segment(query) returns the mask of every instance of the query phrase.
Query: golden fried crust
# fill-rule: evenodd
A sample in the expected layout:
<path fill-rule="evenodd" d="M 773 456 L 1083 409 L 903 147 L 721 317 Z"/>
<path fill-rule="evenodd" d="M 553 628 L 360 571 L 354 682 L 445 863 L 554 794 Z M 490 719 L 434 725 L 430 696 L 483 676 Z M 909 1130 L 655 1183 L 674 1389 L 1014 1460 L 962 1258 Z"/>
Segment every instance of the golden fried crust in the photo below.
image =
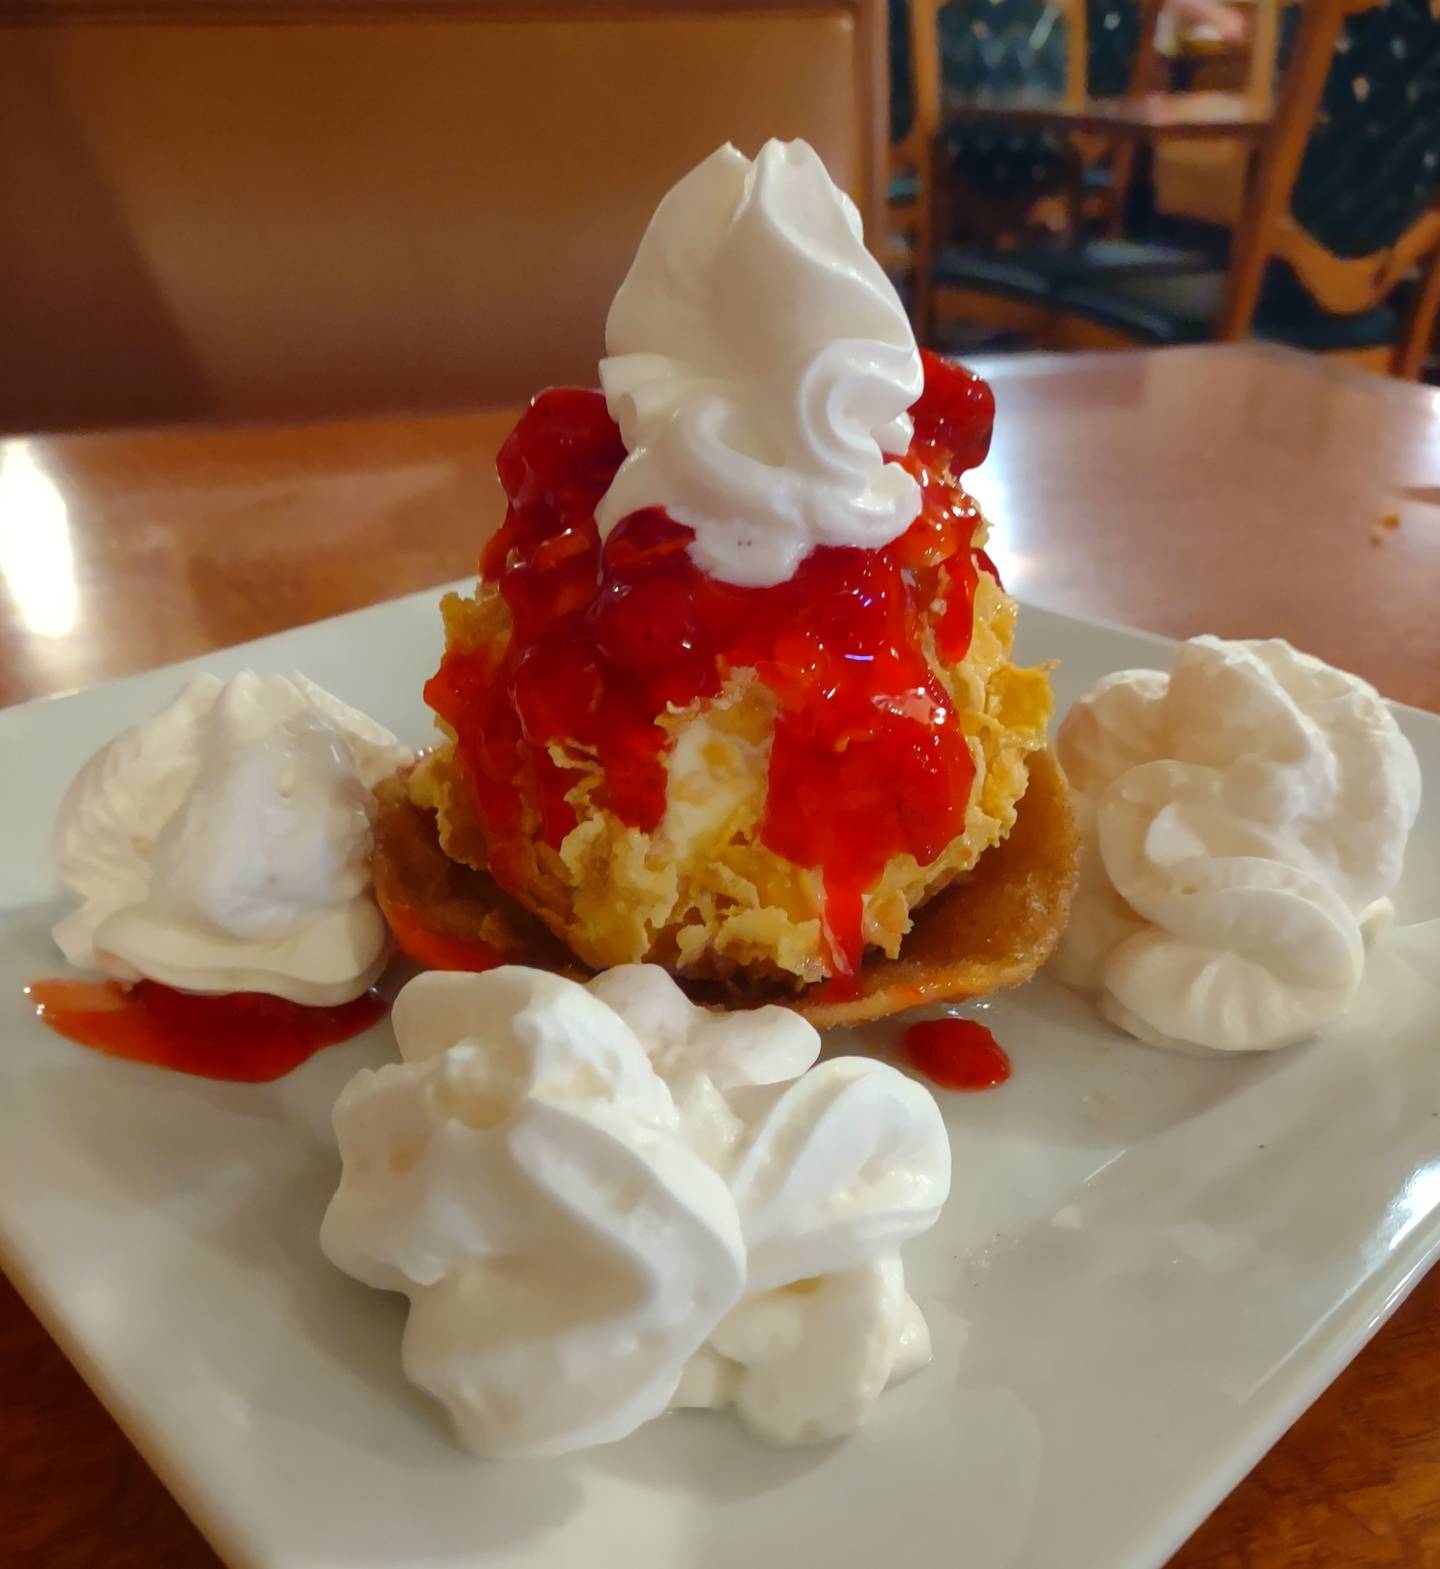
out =
<path fill-rule="evenodd" d="M 1028 784 L 1007 839 L 984 854 L 973 871 L 950 884 L 919 911 L 896 960 L 873 952 L 863 964 L 858 994 L 840 999 L 824 983 L 791 992 L 742 981 L 721 992 L 711 987 L 693 988 L 699 999 L 741 1008 L 772 1001 L 789 1004 L 821 1029 L 879 1019 L 922 1004 L 976 997 L 1020 984 L 1034 974 L 1054 948 L 1067 917 L 1077 873 L 1079 841 L 1064 776 L 1049 749 L 1030 755 Z M 507 961 L 584 976 L 584 966 L 537 918 L 498 888 L 488 874 L 451 861 L 440 848 L 434 815 L 412 803 L 406 782 L 398 777 L 381 785 L 376 826 L 375 883 L 382 910 L 403 910 L 406 919 L 456 942 L 480 940 Z"/>
<path fill-rule="evenodd" d="M 663 820 L 649 833 L 627 824 L 605 806 L 605 771 L 587 748 L 552 741 L 549 759 L 568 774 L 576 825 L 557 846 L 544 842 L 533 785 L 515 781 L 520 831 L 503 846 L 505 885 L 585 963 L 597 969 L 649 959 L 717 992 L 770 986 L 791 994 L 825 979 L 823 880 L 818 871 L 793 865 L 762 842 L 770 747 L 776 721 L 776 697 L 752 669 L 731 670 L 719 693 L 664 715 L 667 808 Z M 918 909 L 974 866 L 1008 834 L 1027 779 L 1026 758 L 1042 746 L 1053 705 L 1047 669 L 1019 669 L 1010 662 L 1017 605 L 986 572 L 975 586 L 972 635 L 962 660 L 946 663 L 927 620 L 920 637 L 932 674 L 949 694 L 967 739 L 975 774 L 962 828 L 938 856 L 923 865 L 906 853 L 892 853 L 865 894 L 863 935 L 866 945 L 895 959 Z M 411 778 L 414 803 L 436 813 L 440 840 L 448 856 L 483 871 L 491 865 L 487 836 L 458 760 L 450 731 Z M 443 605 L 449 651 L 469 655 L 507 634 L 509 612 L 496 587 L 486 584 L 470 599 L 449 595 Z"/>

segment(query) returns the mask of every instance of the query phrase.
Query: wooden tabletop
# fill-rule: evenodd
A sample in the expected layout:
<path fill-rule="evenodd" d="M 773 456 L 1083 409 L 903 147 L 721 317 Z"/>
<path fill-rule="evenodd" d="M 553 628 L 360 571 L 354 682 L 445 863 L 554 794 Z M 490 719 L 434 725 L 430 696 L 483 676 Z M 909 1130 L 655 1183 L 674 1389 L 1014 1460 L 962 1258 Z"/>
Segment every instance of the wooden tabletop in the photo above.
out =
<path fill-rule="evenodd" d="M 1008 584 L 1027 600 L 1170 634 L 1279 635 L 1366 676 L 1391 697 L 1440 711 L 1440 394 L 1248 344 L 987 363 L 1000 407 L 995 449 L 975 485 L 998 529 L 991 550 Z M 0 443 L 0 704 L 86 685 L 465 575 L 500 511 L 491 460 L 511 416 L 480 414 L 270 430 L 105 435 Z M 1440 1272 L 1436 1270 L 1353 1365 L 1173 1560 L 1172 1569 L 1420 1569 L 1440 1558 Z M 213 1569 L 216 1559 L 12 1291 L 0 1280 L 0 1564 L 18 1569 Z"/>
<path fill-rule="evenodd" d="M 1272 116 L 1245 94 L 1219 91 L 1179 93 L 1156 92 L 1137 99 L 1093 98 L 1077 99 L 1030 93 L 946 97 L 942 113 L 947 123 L 996 125 L 1025 130 L 1098 133 L 1114 138 L 1149 142 L 1217 138 L 1256 142 L 1270 126 Z"/>

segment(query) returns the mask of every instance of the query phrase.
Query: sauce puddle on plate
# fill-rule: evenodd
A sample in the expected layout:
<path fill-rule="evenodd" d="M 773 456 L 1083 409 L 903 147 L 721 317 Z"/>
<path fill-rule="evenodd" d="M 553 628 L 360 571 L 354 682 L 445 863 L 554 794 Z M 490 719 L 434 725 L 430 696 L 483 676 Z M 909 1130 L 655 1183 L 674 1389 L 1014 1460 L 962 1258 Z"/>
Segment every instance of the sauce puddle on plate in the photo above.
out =
<path fill-rule="evenodd" d="M 386 1002 L 375 990 L 335 1007 L 309 1007 L 258 992 L 209 995 L 182 992 L 145 980 L 127 988 L 111 981 L 42 979 L 25 988 L 38 1018 L 58 1034 L 108 1055 L 210 1079 L 251 1083 L 270 1082 L 288 1073 L 323 1048 L 355 1037 L 379 1021 L 386 1013 Z"/>
<path fill-rule="evenodd" d="M 954 1017 L 920 1022 L 909 1027 L 902 1038 L 902 1049 L 908 1063 L 941 1088 L 971 1092 L 996 1088 L 1011 1077 L 1011 1062 L 989 1029 L 975 1020 Z"/>

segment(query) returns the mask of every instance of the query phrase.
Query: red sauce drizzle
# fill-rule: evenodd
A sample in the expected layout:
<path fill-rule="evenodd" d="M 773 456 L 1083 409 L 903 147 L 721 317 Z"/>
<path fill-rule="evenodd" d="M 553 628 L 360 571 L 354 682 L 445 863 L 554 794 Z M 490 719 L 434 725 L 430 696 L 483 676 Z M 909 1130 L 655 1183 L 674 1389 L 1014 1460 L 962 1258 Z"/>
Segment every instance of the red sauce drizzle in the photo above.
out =
<path fill-rule="evenodd" d="M 428 705 L 457 732 L 460 765 L 488 834 L 491 870 L 501 885 L 515 889 L 523 844 L 522 793 L 538 800 L 543 838 L 557 846 L 576 820 L 564 797 L 574 779 L 550 760 L 547 742 L 570 741 L 596 756 L 604 772 L 603 803 L 627 824 L 652 832 L 666 806 L 665 737 L 656 718 L 719 691 L 729 671 L 752 666 L 777 697 L 778 708 L 761 839 L 775 853 L 821 874 L 825 892 L 824 933 L 829 973 L 842 979 L 856 974 L 863 950 L 862 899 L 892 855 L 907 852 L 928 865 L 962 829 L 974 771 L 959 718 L 920 651 L 923 624 L 933 619 L 938 650 L 947 663 L 963 659 L 971 638 L 977 563 L 971 540 L 981 514 L 958 480 L 988 452 L 994 401 L 987 385 L 966 370 L 925 354 L 925 390 L 913 410 L 916 437 L 902 462 L 923 486 L 923 510 L 905 535 L 880 551 L 821 546 L 786 583 L 768 588 L 740 588 L 708 577 L 688 557 L 692 532 L 655 509 L 631 514 L 601 542 L 593 513 L 626 453 L 600 392 L 555 388 L 536 397 L 500 452 L 497 469 L 509 503 L 505 523 L 482 555 L 481 575 L 497 584 L 514 618 L 511 635 L 476 653 L 448 653 L 424 691 Z"/>
<path fill-rule="evenodd" d="M 182 992 L 146 980 L 126 989 L 114 982 L 44 979 L 26 988 L 39 1019 L 62 1036 L 105 1054 L 210 1079 L 257 1083 L 280 1078 L 323 1048 L 360 1034 L 384 1017 L 386 1002 L 374 990 L 338 1007 L 309 1007 L 257 992 L 209 995 Z"/>
<path fill-rule="evenodd" d="M 975 1020 L 951 1017 L 917 1023 L 909 1027 L 902 1038 L 902 1048 L 909 1063 L 936 1084 L 944 1088 L 962 1091 L 977 1091 L 996 1088 L 1011 1077 L 1011 1062 L 989 1029 Z"/>

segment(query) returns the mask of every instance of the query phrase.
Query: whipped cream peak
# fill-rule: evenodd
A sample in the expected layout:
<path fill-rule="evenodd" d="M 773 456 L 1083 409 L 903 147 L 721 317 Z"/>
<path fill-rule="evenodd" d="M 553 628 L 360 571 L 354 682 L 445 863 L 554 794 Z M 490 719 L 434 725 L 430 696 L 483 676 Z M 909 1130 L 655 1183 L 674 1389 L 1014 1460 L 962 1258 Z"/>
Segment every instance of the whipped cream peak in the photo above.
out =
<path fill-rule="evenodd" d="M 660 202 L 609 312 L 600 382 L 629 454 L 595 513 L 603 533 L 632 512 L 656 506 L 696 532 L 691 554 L 701 568 L 724 581 L 753 586 L 779 584 L 818 544 L 880 548 L 902 534 L 920 511 L 919 485 L 887 457 L 904 455 L 913 433 L 908 411 L 924 387 L 919 351 L 898 293 L 864 246 L 859 213 L 807 143 L 771 141 L 752 162 L 728 143 L 684 177 Z"/>
<path fill-rule="evenodd" d="M 756 1430 L 782 1443 L 836 1436 L 861 1422 L 885 1386 L 929 1355 L 922 1317 L 904 1290 L 898 1246 L 933 1223 L 949 1188 L 949 1141 L 929 1093 L 883 1064 L 840 1058 L 814 1068 L 820 1039 L 798 1015 L 776 1008 L 719 1016 L 693 1006 L 662 969 L 634 964 L 582 984 L 524 968 L 420 975 L 401 992 L 392 1015 L 402 1061 L 355 1077 L 334 1109 L 344 1174 L 322 1225 L 321 1245 L 334 1263 L 370 1286 L 403 1291 L 412 1302 L 402 1352 L 407 1374 L 449 1409 L 461 1442 L 485 1454 L 550 1455 L 617 1439 L 674 1405 L 735 1405 Z"/>
<path fill-rule="evenodd" d="M 900 1244 L 932 1226 L 949 1191 L 951 1174 L 949 1142 L 934 1139 L 935 1102 L 924 1086 L 875 1060 L 852 1057 L 827 1060 L 772 1094 L 769 1104 L 752 1112 L 752 1131 L 730 1180 L 749 1251 L 751 1290 L 769 1290 L 795 1280 L 846 1271 L 898 1250 Z"/>
<path fill-rule="evenodd" d="M 125 731 L 86 764 L 61 802 L 54 845 L 61 878 L 83 903 L 55 927 L 55 938 L 69 962 L 128 981 L 146 978 L 201 992 L 261 991 L 313 1005 L 340 1004 L 368 989 L 384 965 L 388 942 L 383 918 L 370 895 L 372 788 L 411 756 L 388 732 L 302 676 L 260 675 L 247 671 L 223 683 L 210 674 L 198 675 L 163 712 Z"/>
<path fill-rule="evenodd" d="M 1139 670 L 1109 675 L 1071 710 L 1060 730 L 1058 750 L 1089 836 L 1075 906 L 1054 965 L 1060 979 L 1098 994 L 1107 1017 L 1154 1044 L 1225 1051 L 1267 1049 L 1308 1037 L 1344 1011 L 1363 977 L 1366 933 L 1400 876 L 1406 842 L 1420 805 L 1419 762 L 1390 711 L 1369 685 L 1277 640 L 1234 643 L 1201 636 L 1179 648 L 1171 675 Z"/>

